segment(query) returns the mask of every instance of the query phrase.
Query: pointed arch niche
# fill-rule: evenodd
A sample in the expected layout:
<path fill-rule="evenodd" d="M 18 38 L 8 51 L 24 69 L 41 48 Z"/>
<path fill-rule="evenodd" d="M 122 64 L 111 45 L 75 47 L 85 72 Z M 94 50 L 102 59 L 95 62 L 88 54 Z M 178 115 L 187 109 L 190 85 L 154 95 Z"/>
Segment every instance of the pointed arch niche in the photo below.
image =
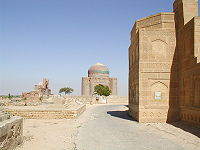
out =
<path fill-rule="evenodd" d="M 157 58 L 166 58 L 167 54 L 167 50 L 166 52 L 167 48 L 167 43 L 164 41 L 160 39 L 157 39 L 151 42 L 152 48 L 152 56 L 153 56 Z"/>
<path fill-rule="evenodd" d="M 158 81 L 156 82 L 154 82 L 151 86 L 151 94 L 152 100 L 168 100 L 168 95 L 167 97 L 168 90 L 168 86 L 162 82 Z"/>

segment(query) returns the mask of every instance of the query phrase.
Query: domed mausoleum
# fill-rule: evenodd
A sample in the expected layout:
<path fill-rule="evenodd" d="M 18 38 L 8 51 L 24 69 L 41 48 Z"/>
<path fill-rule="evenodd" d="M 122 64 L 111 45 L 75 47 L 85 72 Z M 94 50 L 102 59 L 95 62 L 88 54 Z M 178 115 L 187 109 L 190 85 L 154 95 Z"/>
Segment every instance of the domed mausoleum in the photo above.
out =
<path fill-rule="evenodd" d="M 108 67 L 100 63 L 97 63 L 89 68 L 88 73 L 88 77 L 83 77 L 82 80 L 82 95 L 90 96 L 94 94 L 94 90 L 95 86 L 100 84 L 108 86 L 111 90 L 112 91 L 111 95 L 117 95 L 117 78 L 110 78 L 109 76 L 109 72 L 110 74 Z"/>

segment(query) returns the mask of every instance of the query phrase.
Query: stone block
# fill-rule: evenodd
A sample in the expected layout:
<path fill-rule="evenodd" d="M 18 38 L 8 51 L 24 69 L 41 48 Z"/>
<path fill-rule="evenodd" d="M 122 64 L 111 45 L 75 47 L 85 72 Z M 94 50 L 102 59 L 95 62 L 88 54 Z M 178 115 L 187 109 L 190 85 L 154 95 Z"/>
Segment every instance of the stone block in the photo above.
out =
<path fill-rule="evenodd" d="M 22 144 L 23 140 L 23 119 L 20 117 L 12 117 L 9 119 L 5 120 L 1 122 L 0 123 L 0 150 L 11 150 L 15 149 L 17 145 Z"/>

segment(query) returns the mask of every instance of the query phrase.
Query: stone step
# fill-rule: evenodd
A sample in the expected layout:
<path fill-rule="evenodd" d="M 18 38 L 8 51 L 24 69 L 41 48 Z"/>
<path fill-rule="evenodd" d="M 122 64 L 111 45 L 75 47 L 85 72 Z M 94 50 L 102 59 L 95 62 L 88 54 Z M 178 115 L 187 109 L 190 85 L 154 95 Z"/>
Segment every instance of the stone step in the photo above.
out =
<path fill-rule="evenodd" d="M 42 104 L 54 104 L 54 102 L 51 102 L 46 101 L 42 102 Z"/>
<path fill-rule="evenodd" d="M 0 115 L 0 122 L 10 119 L 10 115 L 8 114 L 2 114 L 4 115 Z"/>
<path fill-rule="evenodd" d="M 0 112 L 0 116 L 8 113 L 5 112 Z"/>

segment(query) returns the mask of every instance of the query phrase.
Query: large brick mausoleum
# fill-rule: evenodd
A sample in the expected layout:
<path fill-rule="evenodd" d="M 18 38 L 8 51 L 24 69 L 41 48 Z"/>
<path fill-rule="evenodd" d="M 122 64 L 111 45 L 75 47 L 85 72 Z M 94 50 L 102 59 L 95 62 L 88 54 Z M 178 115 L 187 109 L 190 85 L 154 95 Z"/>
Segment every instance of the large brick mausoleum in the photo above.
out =
<path fill-rule="evenodd" d="M 174 12 L 170 13 L 161 13 L 137 20 L 131 32 L 131 44 L 129 50 L 129 114 L 140 122 L 171 122 L 181 120 L 188 122 L 195 125 L 200 125 L 200 17 L 198 17 L 198 0 L 175 0 L 174 5 Z"/>
<path fill-rule="evenodd" d="M 83 77 L 82 80 L 82 95 L 87 96 L 92 96 L 94 94 L 94 90 L 95 86 L 100 84 L 108 86 L 111 90 L 112 91 L 111 95 L 117 95 L 117 78 L 110 78 L 109 75 L 109 69 L 104 65 L 100 63 L 97 63 L 89 68 L 88 73 L 88 77 Z"/>

